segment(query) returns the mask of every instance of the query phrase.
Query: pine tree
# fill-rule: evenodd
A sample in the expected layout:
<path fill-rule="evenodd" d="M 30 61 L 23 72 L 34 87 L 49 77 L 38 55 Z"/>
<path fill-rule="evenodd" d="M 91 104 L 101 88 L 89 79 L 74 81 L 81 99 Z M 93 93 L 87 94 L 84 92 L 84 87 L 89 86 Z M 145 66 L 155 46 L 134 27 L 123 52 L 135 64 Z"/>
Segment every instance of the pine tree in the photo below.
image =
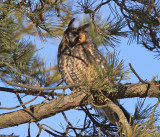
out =
<path fill-rule="evenodd" d="M 119 61 L 116 53 L 109 52 L 109 47 L 116 48 L 120 43 L 121 37 L 129 37 L 129 43 L 136 41 L 138 45 L 142 46 L 151 52 L 155 52 L 155 56 L 159 59 L 160 51 L 159 35 L 160 23 L 160 0 L 132 0 L 128 1 L 122 0 L 103 0 L 99 1 L 95 0 L 78 0 L 74 1 L 66 0 L 18 0 L 0 0 L 0 75 L 1 83 L 5 84 L 5 87 L 0 86 L 0 92 L 15 93 L 20 105 L 9 107 L 1 105 L 0 110 L 6 110 L 7 113 L 0 114 L 0 129 L 19 125 L 25 123 L 29 125 L 28 131 L 30 130 L 30 123 L 34 121 L 39 129 L 37 136 L 41 135 L 41 129 L 54 136 L 83 136 L 129 136 L 133 137 L 154 136 L 159 136 L 159 127 L 157 123 L 159 117 L 156 109 L 159 103 L 159 82 L 155 77 L 150 81 L 142 80 L 130 63 L 128 68 L 134 73 L 139 80 L 139 83 L 122 83 L 128 76 L 128 69 L 123 66 L 123 62 Z M 88 30 L 98 47 L 102 47 L 107 49 L 107 77 L 110 76 L 115 83 L 111 85 L 104 82 L 104 77 L 98 69 L 99 77 L 92 88 L 89 84 L 83 85 L 86 92 L 90 88 L 99 90 L 98 95 L 102 95 L 109 100 L 110 97 L 117 99 L 136 97 L 153 97 L 158 98 L 158 102 L 149 106 L 144 107 L 144 100 L 137 101 L 135 112 L 133 116 L 134 124 L 127 123 L 128 127 L 122 122 L 114 125 L 104 118 L 93 112 L 93 108 L 88 108 L 88 103 L 93 105 L 93 99 L 91 94 L 87 94 L 82 91 L 74 94 L 67 94 L 66 89 L 70 87 L 77 87 L 81 85 L 70 85 L 66 86 L 62 85 L 62 81 L 58 72 L 56 64 L 51 63 L 48 69 L 48 63 L 37 52 L 43 49 L 33 40 L 38 38 L 42 45 L 46 46 L 47 41 L 55 41 L 58 37 L 60 40 L 69 21 L 77 15 L 79 20 L 76 24 L 81 24 L 85 22 L 89 22 L 90 26 Z M 52 122 L 50 125 L 40 124 L 39 121 L 45 118 L 54 117 L 56 113 L 61 113 L 66 121 L 67 125 L 63 124 L 64 128 L 64 133 L 51 128 Z M 73 126 L 67 117 L 64 111 L 68 110 L 73 108 L 77 109 L 78 112 L 83 111 L 85 116 L 83 125 Z M 33 106 L 32 102 L 38 98 L 43 98 L 43 101 Z M 23 102 L 23 97 L 31 96 L 34 98 L 26 102 Z M 106 90 L 105 94 L 101 93 L 101 87 Z M 107 15 L 102 13 L 107 10 L 111 13 Z M 117 109 L 115 104 L 110 104 L 115 106 L 115 113 Z M 122 117 L 121 111 L 117 115 Z M 53 51 L 54 56 L 57 56 L 55 51 Z M 28 132 L 28 137 L 33 133 Z M 7 110 L 11 110 L 9 113 Z M 15 136 L 13 134 L 9 136 Z"/>

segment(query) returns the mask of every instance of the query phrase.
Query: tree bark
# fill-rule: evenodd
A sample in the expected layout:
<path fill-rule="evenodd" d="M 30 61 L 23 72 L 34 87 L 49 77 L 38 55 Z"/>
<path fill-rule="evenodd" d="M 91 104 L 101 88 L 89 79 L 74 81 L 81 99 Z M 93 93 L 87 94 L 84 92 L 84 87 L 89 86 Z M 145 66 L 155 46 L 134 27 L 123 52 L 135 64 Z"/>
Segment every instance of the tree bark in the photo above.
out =
<path fill-rule="evenodd" d="M 10 113 L 5 113 L 0 115 L 0 129 L 14 126 L 18 126 L 20 124 L 36 121 L 39 121 L 45 118 L 50 117 L 58 113 L 66 110 L 71 109 L 77 106 L 85 105 L 83 101 L 82 102 L 83 98 L 87 95 L 84 93 L 78 93 L 78 94 L 63 96 L 65 97 L 60 97 L 60 98 L 49 101 L 43 104 L 32 105 L 25 109 L 18 110 Z"/>
<path fill-rule="evenodd" d="M 79 106 L 87 105 L 88 103 L 86 98 L 86 93 L 82 92 L 78 92 L 73 94 L 67 95 L 63 97 L 49 101 L 43 104 L 32 105 L 25 109 L 18 110 L 10 113 L 5 113 L 0 115 L 0 129 L 9 127 L 16 126 L 20 124 L 36 121 L 39 121 L 45 118 L 51 117 L 52 116 L 60 112 L 68 110 L 73 108 Z M 160 91 L 156 86 L 155 84 L 147 85 L 148 84 L 136 83 L 135 84 L 131 84 L 119 85 L 118 92 L 110 92 L 112 93 L 107 92 L 106 97 L 111 98 L 119 99 L 123 98 L 140 97 L 159 97 L 160 93 Z"/>

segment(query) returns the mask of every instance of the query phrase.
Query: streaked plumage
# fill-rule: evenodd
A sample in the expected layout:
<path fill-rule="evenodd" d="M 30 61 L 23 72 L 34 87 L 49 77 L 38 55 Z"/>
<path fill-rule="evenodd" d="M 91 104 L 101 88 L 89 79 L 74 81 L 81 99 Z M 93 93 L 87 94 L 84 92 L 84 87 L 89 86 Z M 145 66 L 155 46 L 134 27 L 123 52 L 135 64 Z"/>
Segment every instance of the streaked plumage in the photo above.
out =
<path fill-rule="evenodd" d="M 85 24 L 77 28 L 73 28 L 72 26 L 69 26 L 73 24 L 69 24 L 68 28 L 64 33 L 62 41 L 60 45 L 59 44 L 58 57 L 58 65 L 59 71 L 61 75 L 63 80 L 68 84 L 80 83 L 83 82 L 83 78 L 88 77 L 86 76 L 90 75 L 94 68 L 94 64 L 96 63 L 98 65 L 102 68 L 106 67 L 105 66 L 105 59 L 101 53 L 99 51 L 93 41 L 91 37 L 88 33 L 89 32 L 85 31 L 86 27 L 88 27 L 88 24 Z"/>

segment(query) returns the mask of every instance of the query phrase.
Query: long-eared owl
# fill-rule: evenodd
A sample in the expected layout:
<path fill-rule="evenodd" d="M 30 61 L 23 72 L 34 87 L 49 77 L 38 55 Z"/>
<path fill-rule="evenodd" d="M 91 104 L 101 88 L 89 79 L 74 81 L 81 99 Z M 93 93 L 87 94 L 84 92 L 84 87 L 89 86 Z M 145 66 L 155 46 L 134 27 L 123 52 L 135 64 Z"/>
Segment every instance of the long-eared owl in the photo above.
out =
<path fill-rule="evenodd" d="M 88 32 L 85 30 L 89 25 L 90 24 L 85 24 L 77 28 L 75 28 L 73 27 L 73 23 L 75 19 L 72 19 L 69 24 L 68 27 L 64 33 L 63 38 L 59 46 L 58 53 L 58 68 L 63 80 L 67 83 L 65 84 L 78 84 L 84 81 L 84 79 L 88 79 L 93 76 L 95 64 L 96 64 L 102 68 L 102 70 L 105 66 L 105 62 L 106 62 L 104 57 L 97 48 Z M 90 80 L 94 80 L 91 78 L 90 78 Z"/>
<path fill-rule="evenodd" d="M 106 61 L 104 57 L 97 48 L 88 32 L 87 33 L 86 29 L 89 25 L 90 24 L 85 24 L 80 26 L 76 28 L 73 27 L 73 23 L 75 19 L 72 19 L 68 25 L 68 27 L 64 32 L 64 34 L 58 50 L 58 68 L 62 78 L 65 82 L 67 85 L 72 84 L 79 84 L 87 80 L 88 82 L 92 82 L 97 75 L 96 71 L 95 70 L 95 66 L 99 66 L 102 70 L 104 69 L 106 65 Z M 102 110 L 104 114 L 112 123 L 116 123 L 116 117 L 114 113 L 111 109 L 106 107 L 107 108 L 102 108 Z M 118 103 L 118 104 L 123 111 L 127 118 L 129 120 L 130 116 L 128 112 Z"/>

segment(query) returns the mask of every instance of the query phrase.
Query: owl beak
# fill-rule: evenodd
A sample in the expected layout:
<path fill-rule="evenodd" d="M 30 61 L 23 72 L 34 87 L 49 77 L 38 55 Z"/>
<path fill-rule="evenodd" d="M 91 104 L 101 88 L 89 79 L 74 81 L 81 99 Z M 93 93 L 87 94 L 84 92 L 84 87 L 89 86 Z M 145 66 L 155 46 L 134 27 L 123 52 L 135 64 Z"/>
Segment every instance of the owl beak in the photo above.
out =
<path fill-rule="evenodd" d="M 79 37 L 76 37 L 74 41 L 74 42 L 69 41 L 70 44 L 69 44 L 71 48 L 73 47 L 78 43 Z"/>
<path fill-rule="evenodd" d="M 77 36 L 74 41 L 74 45 L 78 43 L 79 40 L 79 36 Z"/>

